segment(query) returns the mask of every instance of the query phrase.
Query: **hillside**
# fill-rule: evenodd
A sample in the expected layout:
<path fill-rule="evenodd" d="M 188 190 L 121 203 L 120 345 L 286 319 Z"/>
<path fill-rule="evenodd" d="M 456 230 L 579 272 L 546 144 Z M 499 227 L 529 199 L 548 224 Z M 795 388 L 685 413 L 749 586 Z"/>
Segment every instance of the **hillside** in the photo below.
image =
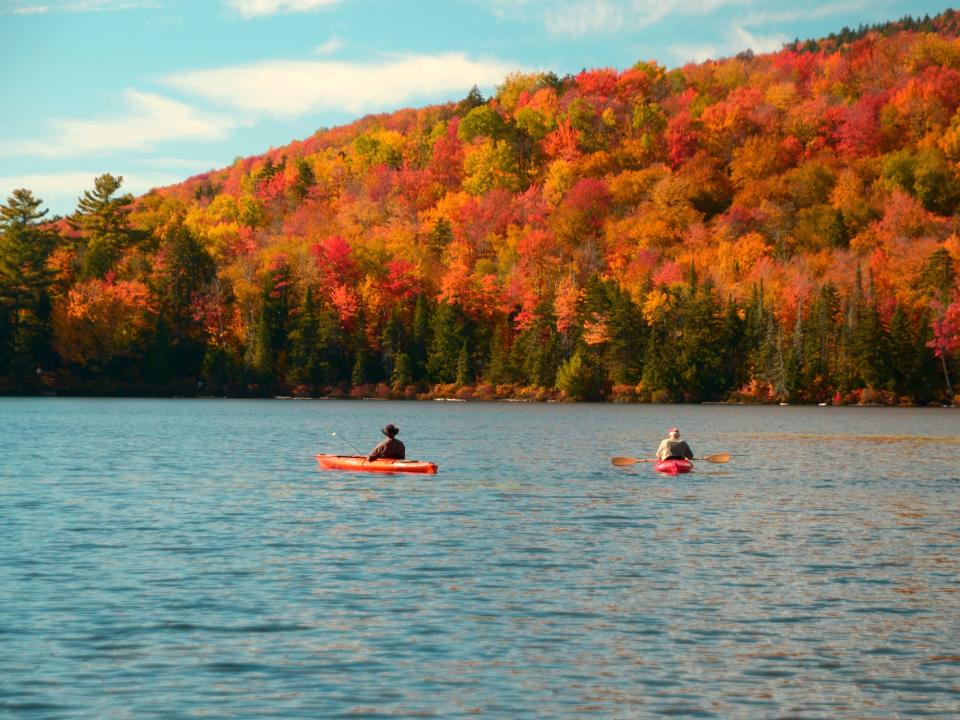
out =
<path fill-rule="evenodd" d="M 559 398 L 656 401 L 953 402 L 960 347 L 960 245 L 957 210 L 960 199 L 960 15 L 949 11 L 935 18 L 910 19 L 793 44 L 771 55 L 749 53 L 671 70 L 644 60 L 625 70 L 596 69 L 561 78 L 549 73 L 509 75 L 489 99 L 474 90 L 461 102 L 370 116 L 133 200 L 112 176 L 101 177 L 68 223 L 45 226 L 32 193 L 15 196 L 4 205 L 0 248 L 0 391 L 159 394 L 299 394 Z"/>

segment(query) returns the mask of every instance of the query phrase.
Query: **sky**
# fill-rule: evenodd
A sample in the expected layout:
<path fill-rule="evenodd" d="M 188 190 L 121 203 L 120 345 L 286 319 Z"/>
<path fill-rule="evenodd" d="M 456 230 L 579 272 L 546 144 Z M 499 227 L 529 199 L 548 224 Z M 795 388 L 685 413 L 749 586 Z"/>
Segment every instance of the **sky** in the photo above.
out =
<path fill-rule="evenodd" d="M 236 157 L 254 155 L 369 114 L 462 99 L 475 84 L 488 96 L 509 72 L 552 71 L 561 76 L 587 68 L 610 67 L 622 70 L 641 60 L 654 60 L 668 68 L 751 49 L 757 53 L 777 50 L 790 40 L 822 37 L 843 27 L 942 12 L 950 4 L 923 0 L 647 0 L 115 0 L 0 0 L 0 61 L 6 71 L 0 101 L 0 200 L 19 187 L 29 188 L 55 214 L 69 214 L 97 175 L 107 172 L 124 177 L 124 190 L 137 194 L 231 164 Z"/>

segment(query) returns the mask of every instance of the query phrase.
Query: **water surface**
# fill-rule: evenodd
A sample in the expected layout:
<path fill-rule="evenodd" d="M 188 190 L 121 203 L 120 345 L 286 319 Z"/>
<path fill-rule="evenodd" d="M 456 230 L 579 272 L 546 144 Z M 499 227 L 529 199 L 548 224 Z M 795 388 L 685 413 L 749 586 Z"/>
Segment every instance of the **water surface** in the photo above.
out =
<path fill-rule="evenodd" d="M 897 718 L 960 716 L 960 413 L 945 409 L 555 405 L 304 401 L 0 399 L 0 714 L 28 718 L 496 717 Z M 439 462 L 438 476 L 383 476 L 319 472 L 311 455 L 372 448 L 385 422 L 398 423 L 410 457 Z M 658 476 L 646 465 L 615 469 L 611 455 L 649 456 L 669 425 L 678 425 L 697 453 L 733 452 L 729 465 L 702 464 L 689 476 Z"/>

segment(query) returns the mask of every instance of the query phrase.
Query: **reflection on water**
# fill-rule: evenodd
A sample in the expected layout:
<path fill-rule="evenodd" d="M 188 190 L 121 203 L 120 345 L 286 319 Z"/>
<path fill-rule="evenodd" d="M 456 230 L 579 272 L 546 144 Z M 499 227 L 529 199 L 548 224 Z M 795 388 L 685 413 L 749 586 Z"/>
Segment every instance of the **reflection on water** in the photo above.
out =
<path fill-rule="evenodd" d="M 747 433 L 739 436 L 746 440 L 770 442 L 811 443 L 833 442 L 848 443 L 904 443 L 920 445 L 960 444 L 960 436 L 922 436 L 900 435 L 862 435 L 847 433 L 835 435 L 831 434 L 801 433 Z"/>
<path fill-rule="evenodd" d="M 0 709 L 15 717 L 588 717 L 844 718 L 955 717 L 960 713 L 960 444 L 957 412 L 941 409 L 682 407 L 417 403 L 49 400 L 0 400 L 0 544 Z M 396 422 L 411 456 L 439 462 L 437 477 L 319 473 L 311 454 L 346 449 L 332 431 L 371 448 L 384 422 Z M 608 462 L 613 455 L 647 456 L 674 423 L 699 453 L 732 452 L 729 465 L 703 463 L 689 476 L 657 476 L 647 464 L 618 469 Z"/>

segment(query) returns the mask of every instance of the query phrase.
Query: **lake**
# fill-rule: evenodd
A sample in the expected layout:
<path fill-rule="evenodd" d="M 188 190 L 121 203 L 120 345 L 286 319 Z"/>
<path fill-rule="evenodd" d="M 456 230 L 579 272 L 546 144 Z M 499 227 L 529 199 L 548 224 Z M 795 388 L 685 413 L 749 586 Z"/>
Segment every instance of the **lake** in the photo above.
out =
<path fill-rule="evenodd" d="M 851 718 L 958 717 L 960 707 L 960 410 L 936 408 L 683 406 L 272 400 L 122 400 L 45 398 L 0 400 L 0 713 L 19 718 L 458 718 Z M 318 471 L 312 454 L 372 449 L 387 421 L 399 425 L 409 458 L 434 460 L 441 468 L 437 476 L 369 475 Z M 677 425 L 698 455 L 733 452 L 729 465 L 698 463 L 694 474 L 675 477 L 656 475 L 648 465 L 614 468 L 612 455 L 649 456 L 670 425 Z"/>

